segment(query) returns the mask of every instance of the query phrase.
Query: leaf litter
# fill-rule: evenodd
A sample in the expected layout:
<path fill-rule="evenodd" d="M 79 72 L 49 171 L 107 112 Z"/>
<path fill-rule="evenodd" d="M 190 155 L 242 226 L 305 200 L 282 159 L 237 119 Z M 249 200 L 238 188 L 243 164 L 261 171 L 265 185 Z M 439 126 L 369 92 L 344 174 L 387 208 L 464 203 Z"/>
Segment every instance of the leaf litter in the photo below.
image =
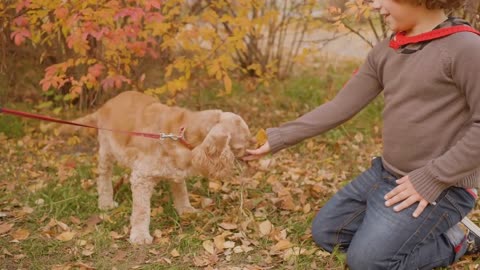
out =
<path fill-rule="evenodd" d="M 48 133 L 40 133 L 30 130 L 28 135 L 19 139 L 1 138 L 0 150 L 5 154 L 8 161 L 0 164 L 0 191 L 6 195 L 0 198 L 0 259 L 14 265 L 32 266 L 36 261 L 29 246 L 36 242 L 44 244 L 58 242 L 58 247 L 47 256 L 54 256 L 55 261 L 42 261 L 52 269 L 95 269 L 99 262 L 121 269 L 126 268 L 133 269 L 156 264 L 205 269 L 310 269 L 314 268 L 343 269 L 344 263 L 341 257 L 318 249 L 311 239 L 309 224 L 317 210 L 342 186 L 363 169 L 369 166 L 371 156 L 382 151 L 379 139 L 358 132 L 335 139 L 323 138 L 310 140 L 301 145 L 250 163 L 230 181 L 209 181 L 205 179 L 191 179 L 190 197 L 195 207 L 203 211 L 198 214 L 184 218 L 176 216 L 168 197 L 168 192 L 161 192 L 162 187 L 158 187 L 152 203 L 151 232 L 154 237 L 154 243 L 147 247 L 136 247 L 128 243 L 130 204 L 129 185 L 120 186 L 116 199 L 121 205 L 115 210 L 105 212 L 96 209 L 95 169 L 91 169 L 93 176 L 82 171 L 85 163 L 94 168 L 96 163 L 95 140 L 79 138 L 60 140 Z M 82 198 L 93 200 L 71 205 L 75 196 L 53 201 L 46 195 L 58 189 L 62 193 L 74 188 Z M 456 264 L 457 269 L 478 265 L 475 257 L 466 257 Z M 258 145 L 266 141 L 266 132 L 259 127 L 255 138 Z M 74 210 L 82 204 L 93 205 L 87 212 Z M 480 211 L 476 210 L 471 214 L 474 221 L 480 220 Z M 86 152 L 74 150 L 80 146 L 91 145 Z M 68 215 L 60 212 L 71 207 Z M 125 178 L 121 173 L 114 177 Z M 254 123 L 251 130 L 260 125 Z"/>

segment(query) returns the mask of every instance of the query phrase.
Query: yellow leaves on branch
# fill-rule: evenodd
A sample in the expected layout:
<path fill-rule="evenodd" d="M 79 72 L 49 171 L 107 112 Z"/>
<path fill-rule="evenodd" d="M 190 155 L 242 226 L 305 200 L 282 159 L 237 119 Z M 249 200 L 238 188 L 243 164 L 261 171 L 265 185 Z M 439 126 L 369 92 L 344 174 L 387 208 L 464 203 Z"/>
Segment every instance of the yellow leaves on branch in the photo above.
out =
<path fill-rule="evenodd" d="M 234 1 L 214 0 L 202 5 L 202 9 L 193 9 L 192 1 L 175 0 L 113 1 L 100 2 L 92 0 L 78 1 L 15 0 L 12 12 L 21 15 L 14 22 L 11 38 L 19 45 L 28 42 L 46 52 L 46 56 L 66 60 L 47 69 L 41 83 L 43 90 L 59 89 L 68 86 L 72 93 L 66 101 L 73 100 L 87 90 L 136 88 L 143 91 L 143 80 L 135 73 L 143 59 L 161 59 L 164 78 L 162 85 L 154 86 L 148 92 L 175 94 L 186 89 L 194 74 L 205 74 L 224 84 L 222 94 L 230 94 L 233 88 L 232 78 L 245 74 L 256 77 L 258 81 L 265 84 L 280 73 L 289 74 L 283 69 L 291 69 L 293 62 L 306 58 L 297 56 L 300 52 L 292 48 L 313 46 L 306 43 L 298 47 L 299 38 L 293 41 L 284 37 L 293 34 L 298 37 L 317 27 L 318 20 L 314 20 L 314 12 L 322 8 L 318 1 L 309 0 L 293 5 L 283 1 L 266 1 L 248 0 Z"/>
<path fill-rule="evenodd" d="M 326 9 L 332 17 L 333 21 L 334 21 L 333 25 L 336 26 L 339 32 L 352 31 L 360 31 L 360 27 L 359 27 L 357 22 L 365 19 L 370 20 L 372 19 L 372 9 L 367 1 L 361 0 L 350 0 L 345 3 L 345 10 L 335 6 L 331 6 Z M 373 25 L 370 26 L 373 27 Z"/>
<path fill-rule="evenodd" d="M 225 88 L 226 94 L 230 94 L 232 90 L 232 81 L 228 75 L 226 74 L 225 74 L 223 79 Z"/>

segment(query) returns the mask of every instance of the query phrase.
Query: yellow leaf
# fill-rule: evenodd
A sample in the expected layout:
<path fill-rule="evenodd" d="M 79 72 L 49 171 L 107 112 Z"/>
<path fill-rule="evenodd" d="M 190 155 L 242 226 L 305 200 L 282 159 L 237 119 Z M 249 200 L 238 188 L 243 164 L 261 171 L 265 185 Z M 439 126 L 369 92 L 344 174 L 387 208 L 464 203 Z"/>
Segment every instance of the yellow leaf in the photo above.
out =
<path fill-rule="evenodd" d="M 161 230 L 155 229 L 157 230 L 154 230 L 153 236 L 158 239 L 162 238 L 162 234 Z"/>
<path fill-rule="evenodd" d="M 154 255 L 159 255 L 160 253 L 158 250 L 154 249 L 150 249 L 149 252 L 150 253 Z"/>
<path fill-rule="evenodd" d="M 209 207 L 207 206 L 212 206 L 214 203 L 212 199 L 208 198 L 202 198 L 201 201 L 201 207 L 204 208 Z"/>
<path fill-rule="evenodd" d="M 266 236 L 270 234 L 273 227 L 272 223 L 268 220 L 266 220 L 259 224 L 260 234 L 262 236 Z"/>
<path fill-rule="evenodd" d="M 226 230 L 232 230 L 237 229 L 238 226 L 235 224 L 223 222 L 224 223 L 220 223 L 219 226 Z"/>
<path fill-rule="evenodd" d="M 213 242 L 211 240 L 207 240 L 203 242 L 202 245 L 207 252 L 213 255 L 215 254 L 215 251 Z"/>
<path fill-rule="evenodd" d="M 214 236 L 214 241 L 215 247 L 219 250 L 223 250 L 225 247 L 225 237 L 223 235 L 219 235 L 215 237 Z"/>
<path fill-rule="evenodd" d="M 259 147 L 265 144 L 266 143 L 268 138 L 267 135 L 266 131 L 263 129 L 261 129 L 257 132 L 256 137 L 256 146 Z"/>
<path fill-rule="evenodd" d="M 112 238 L 113 239 L 120 239 L 124 237 L 124 235 L 122 235 L 114 231 L 112 231 L 111 230 L 110 235 Z"/>
<path fill-rule="evenodd" d="M 228 248 L 234 248 L 235 246 L 235 242 L 231 241 L 225 241 L 224 246 L 224 248 L 230 249 Z"/>
<path fill-rule="evenodd" d="M 310 212 L 311 210 L 311 206 L 308 202 L 305 206 L 304 204 L 303 211 L 305 214 L 306 214 Z"/>
<path fill-rule="evenodd" d="M 331 254 L 329 252 L 321 250 L 318 250 L 315 254 L 318 256 L 325 258 L 331 257 Z"/>
<path fill-rule="evenodd" d="M 80 246 L 84 246 L 88 243 L 87 242 L 86 240 L 80 240 L 76 241 L 76 244 Z"/>
<path fill-rule="evenodd" d="M 236 254 L 244 252 L 243 248 L 241 247 L 243 246 L 235 246 L 233 249 L 234 253 L 238 253 Z"/>
<path fill-rule="evenodd" d="M 209 184 L 209 190 L 215 192 L 221 191 L 220 190 L 222 186 L 220 183 L 212 181 L 209 181 L 208 186 Z"/>
<path fill-rule="evenodd" d="M 154 208 L 151 210 L 151 217 L 155 217 L 159 215 L 163 214 L 164 210 L 163 207 L 159 206 L 160 207 Z"/>
<path fill-rule="evenodd" d="M 171 256 L 175 258 L 175 257 L 179 257 L 180 255 L 180 253 L 175 249 L 173 249 L 170 253 Z"/>
<path fill-rule="evenodd" d="M 10 231 L 13 226 L 13 224 L 5 223 L 4 224 L 0 224 L 0 235 L 5 233 L 9 231 Z"/>
<path fill-rule="evenodd" d="M 358 133 L 354 136 L 355 141 L 358 143 L 362 142 L 364 138 L 363 135 L 364 134 Z"/>
<path fill-rule="evenodd" d="M 30 232 L 28 230 L 24 229 L 19 229 L 11 233 L 11 235 L 14 239 L 15 240 L 23 240 L 27 239 L 30 234 Z"/>
<path fill-rule="evenodd" d="M 65 265 L 55 265 L 50 269 L 55 270 L 69 270 L 73 267 L 68 264 L 63 264 Z"/>
<path fill-rule="evenodd" d="M 272 247 L 272 251 L 279 251 L 287 249 L 293 246 L 293 245 L 290 241 L 286 240 L 280 240 L 276 245 Z"/>
<path fill-rule="evenodd" d="M 225 75 L 223 79 L 224 81 L 225 90 L 227 94 L 230 94 L 232 90 L 232 83 L 231 78 L 227 75 Z"/>
<path fill-rule="evenodd" d="M 86 249 L 82 251 L 82 255 L 85 256 L 90 256 L 95 252 L 92 250 L 86 250 Z"/>
<path fill-rule="evenodd" d="M 70 137 L 67 141 L 67 144 L 70 146 L 76 145 L 80 143 L 81 142 L 80 138 L 76 136 L 74 136 Z"/>
<path fill-rule="evenodd" d="M 69 229 L 68 225 L 67 225 L 64 223 L 60 221 L 59 222 L 58 220 L 56 225 L 60 227 L 63 231 L 68 231 Z"/>
<path fill-rule="evenodd" d="M 64 242 L 72 240 L 76 233 L 74 232 L 64 232 L 62 233 L 56 237 L 56 239 Z"/>

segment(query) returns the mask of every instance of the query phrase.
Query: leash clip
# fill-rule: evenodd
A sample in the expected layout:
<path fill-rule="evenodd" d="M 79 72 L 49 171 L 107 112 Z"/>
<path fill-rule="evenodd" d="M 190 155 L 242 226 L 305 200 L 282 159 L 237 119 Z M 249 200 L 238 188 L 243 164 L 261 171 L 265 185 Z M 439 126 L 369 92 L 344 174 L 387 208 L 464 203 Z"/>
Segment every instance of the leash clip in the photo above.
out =
<path fill-rule="evenodd" d="M 171 133 L 165 134 L 167 133 L 160 133 L 160 140 L 171 139 L 175 141 L 176 141 L 181 137 L 179 136 Z"/>
<path fill-rule="evenodd" d="M 160 140 L 171 139 L 175 141 L 180 140 L 184 140 L 184 137 L 185 129 L 183 126 L 180 130 L 180 131 L 179 135 L 178 135 L 171 133 L 160 133 Z"/>

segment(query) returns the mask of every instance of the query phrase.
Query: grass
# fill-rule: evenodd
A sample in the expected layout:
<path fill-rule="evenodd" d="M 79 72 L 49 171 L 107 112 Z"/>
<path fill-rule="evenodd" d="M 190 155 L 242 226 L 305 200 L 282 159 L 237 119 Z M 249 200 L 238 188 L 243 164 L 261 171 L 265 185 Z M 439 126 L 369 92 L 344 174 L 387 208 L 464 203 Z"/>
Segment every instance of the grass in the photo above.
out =
<path fill-rule="evenodd" d="M 2 133 L 6 136 L 10 138 L 20 138 L 24 136 L 25 134 L 23 123 L 18 117 L 16 117 L 8 115 L 0 114 L 0 133 Z"/>
<path fill-rule="evenodd" d="M 7 217 L 0 217 L 0 224 L 13 224 L 11 231 L 0 235 L 0 246 L 4 247 L 0 259 L 0 269 L 51 269 L 57 266 L 80 270 L 83 264 L 98 269 L 231 269 L 345 269 L 345 255 L 337 251 L 330 255 L 317 248 L 311 239 L 310 226 L 316 212 L 336 191 L 369 164 L 370 157 L 381 152 L 380 135 L 382 99 L 381 96 L 358 115 L 341 127 L 266 158 L 273 163 L 265 169 L 259 162 L 238 171 L 234 182 L 222 182 L 220 189 L 212 188 L 208 179 L 194 178 L 187 180 L 193 206 L 202 210 L 198 214 L 181 217 L 175 212 L 167 183 L 158 184 L 152 198 L 152 213 L 150 231 L 156 236 L 153 244 L 146 246 L 133 246 L 127 242 L 132 201 L 130 187 L 126 184 L 120 186 L 114 197 L 119 204 L 116 209 L 105 211 L 98 210 L 95 184 L 96 144 L 93 139 L 83 138 L 77 142 L 38 131 L 38 123 L 0 116 L 0 130 L 7 136 L 0 139 L 0 192 L 0 213 L 7 213 Z M 238 113 L 245 118 L 254 134 L 260 129 L 291 120 L 334 97 L 339 88 L 348 80 L 358 63 L 351 62 L 340 65 L 325 65 L 319 69 L 309 71 L 288 80 L 273 83 L 268 87 L 259 86 L 254 91 L 246 91 L 242 82 L 236 82 L 231 96 L 218 96 L 216 91 L 221 85 L 190 93 L 176 100 L 179 105 L 196 109 L 217 108 Z M 204 246 L 222 236 L 230 246 L 211 255 Z M 115 166 L 113 177 L 115 183 L 128 176 L 128 170 Z M 259 225 L 263 221 L 271 221 L 271 232 L 262 236 Z M 463 265 L 474 265 L 480 263 L 474 258 L 468 258 L 452 269 L 463 269 Z M 271 250 L 282 240 L 288 241 L 293 249 Z M 30 232 L 26 239 L 15 241 L 15 232 L 20 229 Z M 58 236 L 65 232 L 76 232 L 75 236 L 69 241 L 57 240 Z M 202 208 L 202 200 L 210 199 L 213 205 Z M 290 196 L 293 204 L 286 203 L 285 196 Z M 224 224 L 234 224 L 235 228 L 229 228 Z"/>

